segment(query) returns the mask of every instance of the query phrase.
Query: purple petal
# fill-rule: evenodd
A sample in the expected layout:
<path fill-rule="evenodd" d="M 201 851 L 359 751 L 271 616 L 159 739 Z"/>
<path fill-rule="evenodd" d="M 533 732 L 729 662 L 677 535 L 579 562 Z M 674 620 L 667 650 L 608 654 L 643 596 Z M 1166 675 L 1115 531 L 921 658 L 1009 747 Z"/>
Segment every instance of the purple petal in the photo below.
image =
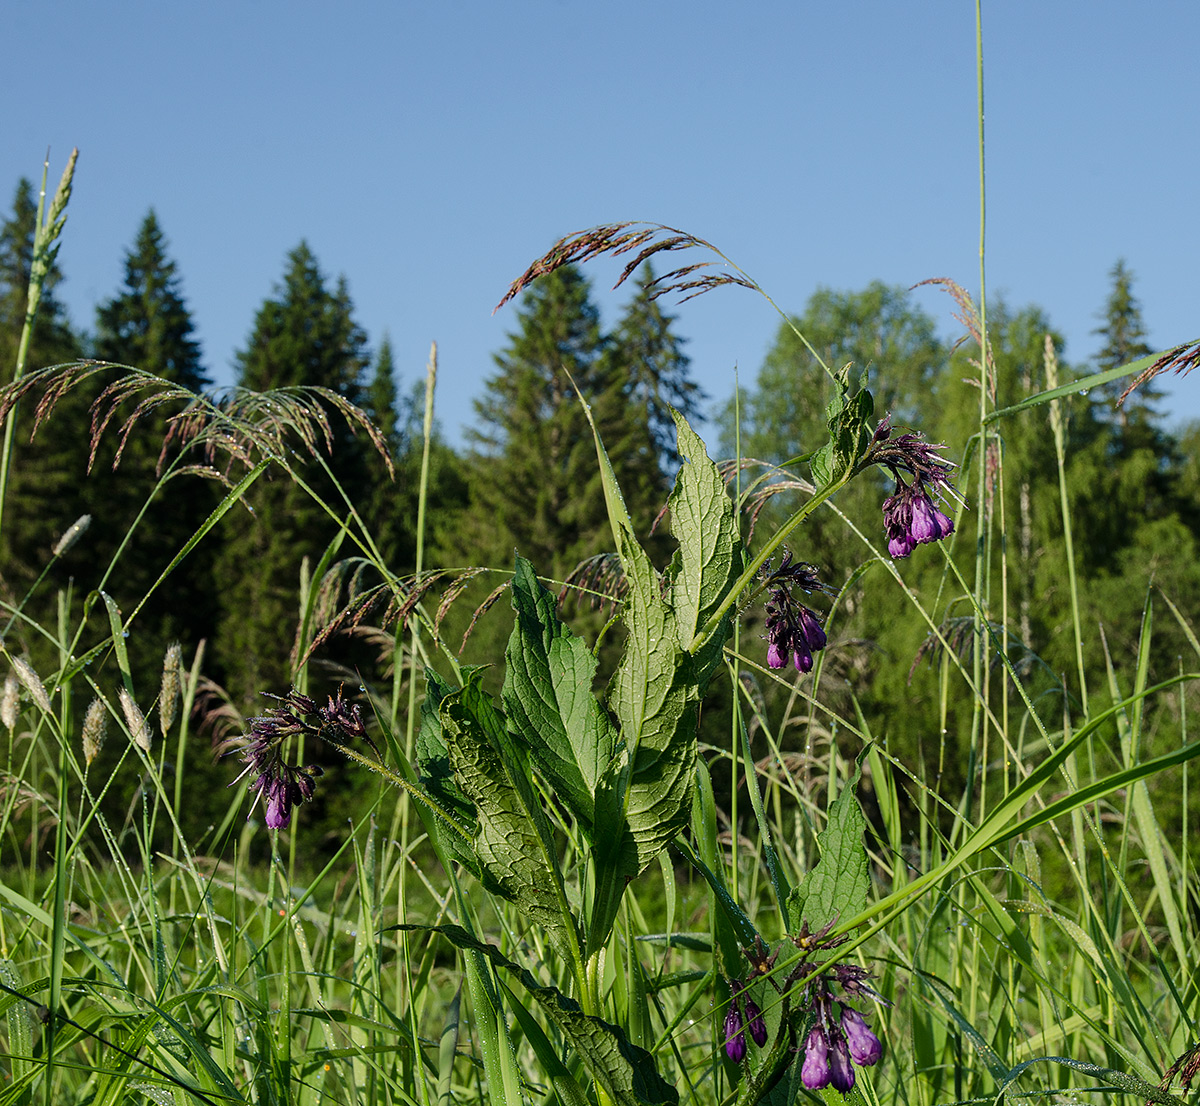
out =
<path fill-rule="evenodd" d="M 912 516 L 909 528 L 909 535 L 912 542 L 919 544 L 928 543 L 936 540 L 942 536 L 935 518 L 935 510 L 930 500 L 925 495 L 920 495 L 913 499 L 912 508 Z"/>
<path fill-rule="evenodd" d="M 769 667 L 773 669 L 777 669 L 784 666 L 786 659 L 780 647 L 775 641 L 771 641 L 768 646 L 767 655 L 767 662 Z"/>
<path fill-rule="evenodd" d="M 745 998 L 745 1012 L 751 1036 L 757 1046 L 761 1048 L 767 1043 L 768 1031 L 761 1010 L 753 999 L 748 994 Z"/>
<path fill-rule="evenodd" d="M 882 1052 L 882 1046 L 878 1038 L 870 1029 L 861 1015 L 857 1011 L 847 1007 L 842 1008 L 841 1023 L 852 1059 L 860 1066 L 871 1066 L 879 1060 Z"/>
<path fill-rule="evenodd" d="M 729 1058 L 736 1063 L 740 1063 L 745 1059 L 747 1051 L 747 1045 L 742 1029 L 742 1019 L 737 1007 L 736 999 L 732 999 L 726 1015 L 724 1024 L 725 1038 L 725 1049 Z"/>
<path fill-rule="evenodd" d="M 828 1085 L 832 1076 L 828 1059 L 828 1041 L 822 1029 L 815 1027 L 808 1036 L 805 1048 L 805 1057 L 801 1071 L 801 1077 L 804 1084 L 809 1090 L 818 1090 Z"/>
<path fill-rule="evenodd" d="M 845 1040 L 840 1038 L 834 1041 L 830 1049 L 829 1061 L 830 1081 L 834 1088 L 846 1095 L 853 1087 L 855 1082 L 855 1074 Z"/>
<path fill-rule="evenodd" d="M 801 607 L 799 617 L 801 630 L 810 649 L 815 652 L 823 648 L 827 642 L 826 635 L 820 623 L 812 611 L 805 607 Z"/>

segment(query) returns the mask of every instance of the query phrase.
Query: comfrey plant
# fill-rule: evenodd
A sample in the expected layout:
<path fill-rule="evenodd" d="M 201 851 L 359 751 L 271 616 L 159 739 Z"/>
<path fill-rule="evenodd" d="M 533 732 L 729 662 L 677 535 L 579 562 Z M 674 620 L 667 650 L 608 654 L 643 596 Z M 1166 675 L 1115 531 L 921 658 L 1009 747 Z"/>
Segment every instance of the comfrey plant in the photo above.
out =
<path fill-rule="evenodd" d="M 396 927 L 440 934 L 461 951 L 482 1043 L 484 1065 L 494 1086 L 519 1087 L 511 1050 L 499 1045 L 509 1009 L 565 1102 L 589 1099 L 578 1079 L 585 1070 L 600 1104 L 676 1103 L 679 1095 L 662 1077 L 652 1054 L 619 1024 L 605 981 L 606 959 L 625 895 L 632 882 L 672 846 L 711 883 L 717 919 L 713 977 L 723 1002 L 713 1044 L 743 1103 L 759 1102 L 782 1083 L 849 1090 L 858 1069 L 877 1062 L 881 1048 L 859 1008 L 872 993 L 864 969 L 829 955 L 846 937 L 834 927 L 865 910 L 869 886 L 862 820 L 851 781 L 841 789 L 819 838 L 822 860 L 795 888 L 788 885 L 766 829 L 756 782 L 751 783 L 785 935 L 773 949 L 724 887 L 721 862 L 687 828 L 713 793 L 697 743 L 700 701 L 725 656 L 737 614 L 759 595 L 766 599 L 767 666 L 810 672 L 828 637 L 807 598 L 828 591 L 813 566 L 793 559 L 782 544 L 815 509 L 864 469 L 881 463 L 897 478 L 897 492 L 884 508 L 888 526 L 912 546 L 951 533 L 949 521 L 926 510 L 931 496 L 953 495 L 946 461 L 914 434 L 893 437 L 889 422 L 873 425 L 870 393 L 842 370 L 827 415 L 829 439 L 810 459 L 815 491 L 751 558 L 722 474 L 682 415 L 675 414 L 680 469 L 667 506 L 676 554 L 661 574 L 639 542 L 600 438 L 595 447 L 621 575 L 620 617 L 627 636 L 622 658 L 603 695 L 594 693 L 597 657 L 559 617 L 556 600 L 527 560 L 517 557 L 510 590 L 515 619 L 498 700 L 485 691 L 480 670 L 454 668 L 452 679 L 429 667 L 413 764 L 386 765 L 359 712 L 339 694 L 324 705 L 294 691 L 253 722 L 241 743 L 245 772 L 273 830 L 287 826 L 295 807 L 313 796 L 319 770 L 288 759 L 293 738 L 333 740 L 347 756 L 377 771 L 414 799 L 458 902 L 456 924 Z M 535 970 L 482 937 L 476 906 L 462 888 L 463 872 L 525 919 Z M 563 242 L 521 279 L 527 282 L 582 253 L 640 248 L 629 273 L 652 251 L 704 243 L 683 235 L 649 247 L 646 231 Z M 747 281 L 695 276 L 687 266 L 663 289 L 684 291 Z M 505 983 L 515 979 L 542 1020 L 534 1019 Z M 561 988 L 544 982 L 547 957 L 560 967 Z M 574 1052 L 569 1067 L 543 1023 Z M 402 759 L 397 741 L 380 744 Z"/>

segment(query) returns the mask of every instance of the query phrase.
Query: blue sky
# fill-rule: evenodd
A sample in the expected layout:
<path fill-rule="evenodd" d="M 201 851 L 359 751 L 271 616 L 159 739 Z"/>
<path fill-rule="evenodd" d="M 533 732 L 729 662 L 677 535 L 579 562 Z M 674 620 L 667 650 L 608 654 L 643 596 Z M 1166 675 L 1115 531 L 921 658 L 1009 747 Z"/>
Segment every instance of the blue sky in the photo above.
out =
<path fill-rule="evenodd" d="M 124 254 L 149 206 L 159 212 L 212 375 L 228 384 L 232 357 L 282 272 L 286 252 L 306 238 L 330 278 L 343 274 L 373 345 L 390 332 L 404 387 L 421 377 L 431 339 L 440 343 L 439 417 L 455 441 L 514 321 L 511 308 L 490 314 L 509 282 L 563 233 L 628 218 L 668 223 L 715 242 L 789 311 L 799 311 L 817 286 L 857 290 L 876 278 L 900 286 L 947 275 L 974 289 L 979 279 L 974 4 L 966 0 L 889 3 L 523 0 L 509 3 L 137 2 L 64 2 L 16 6 L 6 13 L 5 114 L 0 126 L 0 201 L 6 209 L 19 176 L 36 176 L 48 145 L 55 180 L 72 145 L 82 150 L 60 263 L 67 277 L 61 292 L 77 324 L 91 326 L 96 303 L 117 291 Z M 988 288 L 1016 305 L 1038 302 L 1067 339 L 1067 361 L 1087 360 L 1114 261 L 1127 259 L 1156 349 L 1200 336 L 1197 289 L 1200 96 L 1188 52 L 1200 38 L 1200 5 L 1190 2 L 1123 3 L 992 0 L 984 6 L 988 192 Z M 778 325 L 770 305 L 744 289 L 726 288 L 675 308 L 696 378 L 716 400 L 731 394 L 735 365 L 751 383 Z M 587 267 L 609 324 L 625 296 L 607 292 L 620 267 L 604 260 Z M 1169 383 L 1172 416 L 1200 417 L 1200 379 Z M 926 289 L 916 295 L 947 335 L 955 333 L 948 296 Z"/>

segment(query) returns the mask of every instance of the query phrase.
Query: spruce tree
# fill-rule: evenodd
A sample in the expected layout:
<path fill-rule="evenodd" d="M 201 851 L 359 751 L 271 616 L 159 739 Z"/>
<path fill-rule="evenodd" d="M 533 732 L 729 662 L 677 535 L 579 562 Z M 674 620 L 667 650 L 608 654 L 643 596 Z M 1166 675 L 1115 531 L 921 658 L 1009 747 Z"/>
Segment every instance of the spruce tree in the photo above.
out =
<path fill-rule="evenodd" d="M 172 477 L 156 490 L 161 470 L 168 472 L 175 456 L 161 454 L 169 413 L 164 407 L 143 417 L 124 448 L 117 471 L 110 471 L 116 448 L 115 434 L 101 446 L 88 492 L 94 518 L 93 540 L 99 553 L 106 555 L 115 550 L 133 525 L 151 492 L 156 497 L 108 586 L 126 607 L 138 602 L 218 503 L 216 487 L 191 475 Z M 118 294 L 98 306 L 93 351 L 95 358 L 133 366 L 196 392 L 209 385 L 175 262 L 168 257 L 166 240 L 153 210 L 148 212 L 124 261 L 124 278 Z M 135 642 L 148 636 L 149 661 L 157 663 L 169 638 L 178 637 L 187 647 L 213 636 L 217 617 L 213 583 L 213 547 L 211 538 L 184 561 L 144 608 Z"/>
<path fill-rule="evenodd" d="M 132 249 L 125 256 L 123 286 L 119 294 L 97 308 L 97 330 L 93 346 L 95 358 L 130 364 L 198 392 L 210 384 L 202 364 L 200 347 L 194 336 L 194 327 L 181 290 L 177 268 L 166 252 L 166 242 L 153 208 L 144 218 Z"/>
<path fill-rule="evenodd" d="M 692 422 L 701 414 L 700 406 L 707 396 L 689 374 L 690 358 L 682 351 L 686 340 L 673 333 L 675 318 L 663 311 L 660 301 L 654 297 L 654 276 L 651 264 L 645 263 L 635 281 L 635 293 L 615 328 L 607 353 L 612 367 L 622 380 L 625 395 L 635 408 L 645 410 L 649 439 L 668 480 L 672 479 L 679 460 L 675 447 L 675 425 L 670 411 L 673 407 Z"/>
<path fill-rule="evenodd" d="M 392 464 L 394 475 L 389 475 L 387 467 L 378 455 L 369 456 L 369 495 L 363 506 L 367 520 L 385 563 L 393 574 L 401 574 L 410 568 L 413 554 L 413 518 L 415 514 L 415 488 L 404 479 L 405 434 L 403 428 L 407 421 L 400 409 L 391 339 L 385 334 L 375 358 L 371 379 L 366 389 L 365 410 L 379 431 Z"/>
<path fill-rule="evenodd" d="M 564 575 L 598 542 L 598 520 L 587 499 L 596 461 L 587 422 L 572 387 L 572 380 L 586 400 L 599 395 L 600 357 L 604 347 L 597 307 L 591 302 L 588 282 L 575 267 L 567 266 L 538 279 L 522 297 L 517 312 L 518 330 L 510 335 L 507 347 L 494 358 L 499 371 L 486 382 L 485 395 L 474 404 L 481 425 L 467 434 L 475 450 L 471 476 L 472 537 L 486 564 L 508 568 L 516 548 L 543 572 Z"/>
<path fill-rule="evenodd" d="M 1095 360 L 1097 371 L 1105 371 L 1122 366 L 1154 352 L 1148 343 L 1140 305 L 1132 291 L 1133 275 L 1123 259 L 1119 259 L 1109 273 L 1111 286 L 1101 317 L 1104 323 L 1093 331 L 1104 342 Z M 1136 423 L 1144 430 L 1148 422 L 1153 420 L 1153 403 L 1164 394 L 1152 381 L 1139 386 L 1111 416 L 1123 430 Z M 1127 377 L 1104 384 L 1098 392 L 1102 401 L 1112 406 L 1130 382 Z"/>
<path fill-rule="evenodd" d="M 221 557 L 221 624 L 218 636 L 218 652 L 229 692 L 248 701 L 258 692 L 286 688 L 289 677 L 289 656 L 298 623 L 300 565 L 306 555 L 313 569 L 338 529 L 325 510 L 280 470 L 257 483 L 248 501 L 254 515 L 241 514 L 230 533 Z M 246 348 L 237 355 L 238 385 L 256 391 L 295 386 L 320 386 L 359 406 L 364 398 L 363 374 L 368 364 L 365 334 L 355 322 L 345 279 L 330 290 L 310 248 L 303 242 L 289 254 L 283 281 L 259 310 Z M 342 501 L 340 489 L 359 503 L 366 484 L 365 440 L 353 434 L 339 415 L 329 414 L 332 442 L 327 459 L 328 475 L 317 461 L 306 461 L 298 448 L 291 459 L 314 492 L 336 510 Z"/>

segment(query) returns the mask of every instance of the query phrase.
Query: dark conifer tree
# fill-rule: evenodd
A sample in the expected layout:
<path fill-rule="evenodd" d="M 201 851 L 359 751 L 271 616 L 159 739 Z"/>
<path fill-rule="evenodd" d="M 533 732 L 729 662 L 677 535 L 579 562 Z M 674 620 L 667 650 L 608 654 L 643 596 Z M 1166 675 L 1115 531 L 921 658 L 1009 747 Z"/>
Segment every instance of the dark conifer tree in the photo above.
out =
<path fill-rule="evenodd" d="M 475 450 L 471 473 L 471 508 L 464 535 L 468 542 L 464 556 L 483 556 L 489 564 L 509 567 L 515 547 L 544 573 L 564 576 L 584 559 L 612 546 L 592 434 L 575 389 L 589 403 L 636 525 L 645 533 L 662 502 L 662 481 L 644 404 L 640 410 L 627 389 L 629 372 L 611 352 L 586 280 L 574 266 L 565 266 L 538 279 L 523 295 L 518 308 L 518 329 L 495 360 L 499 370 L 487 383 L 485 396 L 475 404 L 481 426 L 469 435 Z"/>
<path fill-rule="evenodd" d="M 686 340 L 673 333 L 675 318 L 663 311 L 660 301 L 654 297 L 654 273 L 648 262 L 636 277 L 634 296 L 627 306 L 614 332 L 607 352 L 611 365 L 635 409 L 644 409 L 650 441 L 664 468 L 664 474 L 670 481 L 678 464 L 678 455 L 675 450 L 675 425 L 669 409 L 674 408 L 692 422 L 701 414 L 700 407 L 706 397 L 689 373 L 690 360 L 682 350 Z"/>
<path fill-rule="evenodd" d="M 290 654 L 298 623 L 300 565 L 305 556 L 313 569 L 338 530 L 327 513 L 281 471 L 257 483 L 249 500 L 253 516 L 243 513 L 232 528 L 222 554 L 221 619 L 217 648 L 228 690 L 245 701 L 260 692 L 287 686 Z M 296 386 L 320 386 L 359 406 L 364 398 L 363 374 L 368 364 L 365 334 L 354 320 L 345 279 L 330 290 L 309 247 L 303 242 L 288 255 L 288 266 L 275 297 L 262 303 L 246 348 L 237 357 L 239 386 L 257 391 Z M 314 492 L 337 510 L 343 492 L 359 503 L 367 483 L 364 439 L 355 436 L 339 416 L 330 414 L 331 439 L 327 474 L 316 461 L 305 462 L 298 450 L 293 459 Z"/>
<path fill-rule="evenodd" d="M 193 323 L 182 294 L 176 264 L 166 255 L 166 242 L 155 213 L 152 209 L 144 219 L 132 249 L 126 254 L 124 282 L 120 293 L 97 309 L 97 329 L 93 349 L 95 358 L 132 365 L 199 392 L 210 383 L 202 364 L 200 347 L 194 336 Z"/>
<path fill-rule="evenodd" d="M 1101 317 L 1104 323 L 1093 331 L 1104 342 L 1095 360 L 1097 371 L 1104 371 L 1122 366 L 1154 352 L 1147 340 L 1140 304 L 1132 292 L 1133 274 L 1121 258 L 1109 272 L 1111 288 Z M 1128 397 L 1120 408 L 1115 408 L 1115 402 L 1128 385 L 1130 379 L 1122 378 L 1101 386 L 1097 396 L 1112 409 L 1109 415 L 1124 432 L 1134 425 L 1141 431 L 1135 435 L 1145 443 L 1147 424 L 1154 419 L 1154 402 L 1164 394 L 1153 382 L 1144 383 Z"/>
<path fill-rule="evenodd" d="M 415 488 L 405 478 L 406 418 L 400 407 L 391 339 L 385 334 L 375 358 L 371 379 L 366 390 L 365 410 L 379 430 L 393 466 L 394 475 L 390 475 L 381 458 L 374 454 L 368 458 L 370 491 L 368 499 L 363 505 L 369 527 L 374 535 L 385 563 L 393 573 L 401 574 L 410 568 L 413 554 L 413 519 L 415 515 Z"/>
<path fill-rule="evenodd" d="M 152 492 L 156 497 L 108 586 L 128 606 L 139 601 L 219 501 L 216 488 L 192 475 L 168 476 L 166 484 L 154 489 L 175 458 L 161 454 L 168 412 L 160 408 L 142 419 L 124 449 L 118 470 L 109 472 L 116 448 L 115 440 L 102 443 L 89 489 L 96 549 L 104 554 L 117 550 Z M 167 255 L 165 238 L 152 209 L 146 216 L 124 262 L 124 278 L 118 294 L 98 306 L 93 355 L 99 359 L 130 365 L 197 392 L 209 384 L 175 264 Z M 135 642 L 149 638 L 150 662 L 160 659 L 166 641 L 175 636 L 189 646 L 214 635 L 216 619 L 211 538 L 209 543 L 193 551 L 144 608 Z"/>

